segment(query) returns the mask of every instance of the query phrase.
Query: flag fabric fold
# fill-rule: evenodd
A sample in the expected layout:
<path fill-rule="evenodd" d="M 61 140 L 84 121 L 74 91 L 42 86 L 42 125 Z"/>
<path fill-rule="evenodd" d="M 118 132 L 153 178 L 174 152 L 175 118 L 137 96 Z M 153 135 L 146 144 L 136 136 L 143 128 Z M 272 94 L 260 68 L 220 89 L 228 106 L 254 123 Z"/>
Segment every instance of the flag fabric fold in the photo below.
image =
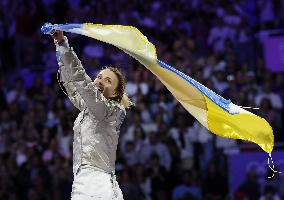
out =
<path fill-rule="evenodd" d="M 273 130 L 266 120 L 246 110 L 217 94 L 203 85 L 178 70 L 159 60 L 158 60 L 155 46 L 136 28 L 131 26 L 113 25 L 105 25 L 88 23 L 80 24 L 54 24 L 46 23 L 41 29 L 43 33 L 50 34 L 54 30 L 59 30 L 84 35 L 115 46 L 136 59 L 156 76 L 191 115 L 192 115 L 204 126 L 213 133 L 221 137 L 246 140 L 253 142 L 259 145 L 265 152 L 270 153 L 272 152 L 274 144 Z"/>

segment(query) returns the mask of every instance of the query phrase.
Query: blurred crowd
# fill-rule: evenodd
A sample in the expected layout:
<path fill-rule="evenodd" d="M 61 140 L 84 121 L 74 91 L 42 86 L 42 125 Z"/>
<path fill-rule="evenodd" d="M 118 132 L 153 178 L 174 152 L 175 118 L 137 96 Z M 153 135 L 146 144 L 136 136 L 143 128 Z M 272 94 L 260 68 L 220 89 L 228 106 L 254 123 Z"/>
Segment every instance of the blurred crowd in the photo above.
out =
<path fill-rule="evenodd" d="M 260 30 L 284 28 L 284 0 L 278 0 L 196 0 L 162 1 L 136 0 L 132 1 L 124 0 L 115 1 L 105 0 L 98 1 L 86 0 L 18 0 L 14 1 L 0 0 L 0 170 L 0 199 L 43 200 L 70 199 L 73 176 L 72 171 L 72 159 L 73 123 L 78 113 L 62 91 L 57 79 L 57 65 L 54 46 L 51 37 L 42 34 L 39 29 L 45 22 L 58 23 L 81 23 L 88 22 L 104 24 L 119 24 L 136 26 L 156 46 L 158 58 L 175 67 L 219 94 L 239 105 L 260 108 L 250 111 L 264 118 L 270 123 L 274 130 L 275 142 L 279 143 L 283 142 L 283 124 L 284 77 L 283 73 L 273 73 L 266 69 L 262 46 L 256 35 Z M 153 199 L 162 200 L 239 199 L 284 199 L 283 178 L 267 179 L 261 186 L 254 171 L 249 171 L 246 179 L 237 191 L 229 191 L 227 156 L 244 151 L 262 151 L 255 145 L 238 140 L 225 139 L 216 136 L 200 125 L 171 95 L 159 80 L 136 61 L 113 47 L 75 34 L 67 34 L 70 44 L 78 55 L 89 75 L 93 77 L 103 66 L 110 65 L 120 68 L 127 77 L 126 91 L 136 105 L 129 110 L 125 121 L 121 128 L 116 166 L 116 172 L 125 200 Z"/>

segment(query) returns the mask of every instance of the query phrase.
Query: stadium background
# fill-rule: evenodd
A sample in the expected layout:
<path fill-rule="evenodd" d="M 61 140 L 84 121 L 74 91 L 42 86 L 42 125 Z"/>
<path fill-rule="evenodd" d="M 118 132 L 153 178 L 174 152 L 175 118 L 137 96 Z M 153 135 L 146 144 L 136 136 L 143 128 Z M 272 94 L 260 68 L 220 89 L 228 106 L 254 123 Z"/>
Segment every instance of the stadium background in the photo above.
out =
<path fill-rule="evenodd" d="M 284 198 L 284 139 L 283 135 L 284 65 L 284 0 L 195 0 L 163 1 L 135 0 L 131 1 L 123 0 L 116 1 L 104 0 L 97 1 L 87 0 L 12 0 L 0 0 L 0 7 L 0 199 L 43 200 L 70 199 L 72 180 L 72 129 L 74 120 L 78 113 L 61 90 L 56 79 L 57 66 L 54 46 L 51 37 L 42 34 L 39 29 L 45 22 L 58 23 L 79 23 L 90 22 L 104 24 L 118 24 L 136 26 L 157 48 L 157 54 L 160 59 L 179 69 L 236 104 L 244 106 L 259 107 L 259 110 L 249 110 L 264 118 L 272 125 L 275 137 L 275 148 L 272 154 L 275 164 L 283 173 L 275 175 L 274 179 L 267 179 L 271 172 L 267 165 L 267 155 L 256 145 L 242 141 L 226 139 L 215 136 L 202 127 L 191 117 L 154 76 L 136 61 L 114 47 L 74 34 L 67 34 L 70 44 L 78 55 L 89 75 L 93 77 L 102 66 L 109 65 L 121 68 L 127 78 L 126 90 L 136 104 L 129 112 L 121 130 L 116 164 L 119 183 L 126 200 L 153 199 L 167 200 L 214 199 L 265 199 L 271 196 Z"/>

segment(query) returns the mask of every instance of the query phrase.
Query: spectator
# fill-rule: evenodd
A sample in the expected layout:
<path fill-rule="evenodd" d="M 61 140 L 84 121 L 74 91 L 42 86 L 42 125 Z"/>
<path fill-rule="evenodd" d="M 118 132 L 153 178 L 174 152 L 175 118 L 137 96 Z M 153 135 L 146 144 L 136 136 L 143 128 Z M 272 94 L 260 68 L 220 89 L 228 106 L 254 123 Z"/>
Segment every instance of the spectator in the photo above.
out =
<path fill-rule="evenodd" d="M 168 147 L 164 144 L 159 141 L 159 138 L 157 138 L 157 134 L 154 132 L 153 132 L 149 134 L 149 142 L 144 145 L 145 146 L 141 148 L 139 152 L 139 158 L 141 163 L 146 165 L 150 163 L 151 159 L 153 154 L 157 154 L 159 156 L 159 160 L 162 166 L 168 171 L 171 169 L 171 158 Z"/>
<path fill-rule="evenodd" d="M 243 192 L 248 199 L 251 200 L 255 200 L 259 199 L 260 195 L 260 185 L 258 181 L 258 178 L 256 170 L 252 169 L 251 169 L 247 172 L 245 181 L 241 184 L 238 190 Z"/>
<path fill-rule="evenodd" d="M 180 185 L 176 186 L 173 191 L 172 196 L 173 200 L 178 200 L 185 197 L 186 195 L 190 194 L 190 195 L 192 198 L 197 200 L 202 198 L 201 188 L 197 185 L 197 181 L 192 177 L 192 173 L 189 171 L 185 171 L 187 172 L 184 172 L 181 179 L 182 179 Z"/>
<path fill-rule="evenodd" d="M 260 91 L 258 95 L 257 95 L 255 99 L 255 103 L 258 107 L 259 106 L 262 99 L 266 97 L 267 98 L 270 100 L 273 108 L 280 110 L 283 108 L 283 104 L 281 98 L 277 93 L 273 92 L 271 86 L 271 82 L 269 81 L 264 83 L 263 91 Z"/>
<path fill-rule="evenodd" d="M 262 195 L 261 195 L 259 200 L 278 200 L 282 199 L 280 197 L 275 190 L 275 188 L 271 186 L 266 186 L 264 190 L 264 194 Z"/>
<path fill-rule="evenodd" d="M 203 184 L 202 188 L 204 196 L 207 199 L 214 199 L 218 200 L 225 199 L 227 192 L 228 188 L 227 187 L 227 181 L 224 176 L 224 175 L 218 172 L 217 167 L 214 163 L 210 163 L 208 167 L 208 171 L 205 177 L 204 176 Z"/>

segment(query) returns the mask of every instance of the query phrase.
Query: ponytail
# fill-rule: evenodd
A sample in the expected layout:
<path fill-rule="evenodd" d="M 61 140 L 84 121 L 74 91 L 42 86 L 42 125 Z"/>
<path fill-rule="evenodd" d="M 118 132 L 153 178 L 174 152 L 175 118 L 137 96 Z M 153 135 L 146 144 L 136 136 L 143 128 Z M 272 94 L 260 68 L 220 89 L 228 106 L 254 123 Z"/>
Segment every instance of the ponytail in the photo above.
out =
<path fill-rule="evenodd" d="M 124 91 L 121 101 L 120 102 L 120 103 L 123 107 L 128 109 L 129 108 L 133 105 L 134 105 L 134 104 L 130 99 Z"/>

